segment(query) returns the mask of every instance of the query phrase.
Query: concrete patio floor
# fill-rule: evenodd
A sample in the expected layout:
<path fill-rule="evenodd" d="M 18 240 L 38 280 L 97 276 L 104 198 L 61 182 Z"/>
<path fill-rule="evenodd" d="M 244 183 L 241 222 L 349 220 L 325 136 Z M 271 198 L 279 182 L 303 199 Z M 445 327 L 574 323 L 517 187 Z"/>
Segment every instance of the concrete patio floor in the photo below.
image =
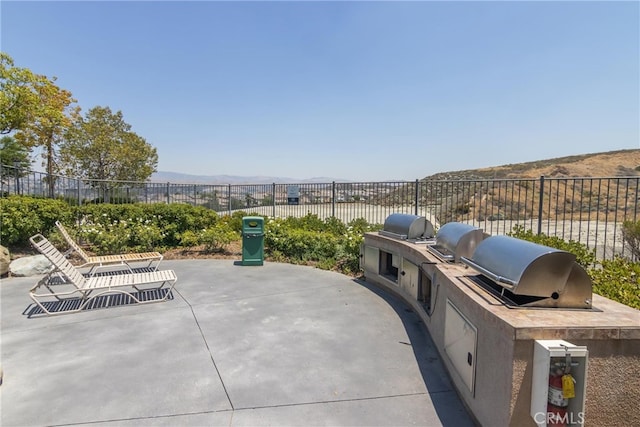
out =
<path fill-rule="evenodd" d="M 1 426 L 94 425 L 293 426 L 333 425 L 338 426 L 470 426 L 475 425 L 456 395 L 435 347 L 417 316 L 398 300 L 372 286 L 336 273 L 307 267 L 273 263 L 257 267 L 242 267 L 232 260 L 180 260 L 162 262 L 160 269 L 175 269 L 178 280 L 171 300 L 158 304 L 110 307 L 51 317 L 37 315 L 27 293 L 38 277 L 2 279 L 1 287 L 1 361 L 5 379 L 0 389 Z"/>

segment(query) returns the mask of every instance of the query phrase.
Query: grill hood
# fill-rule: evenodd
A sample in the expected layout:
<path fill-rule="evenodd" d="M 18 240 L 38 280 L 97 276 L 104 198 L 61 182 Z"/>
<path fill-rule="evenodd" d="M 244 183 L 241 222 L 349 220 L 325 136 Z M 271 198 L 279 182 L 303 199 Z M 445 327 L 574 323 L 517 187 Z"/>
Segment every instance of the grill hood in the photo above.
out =
<path fill-rule="evenodd" d="M 388 216 L 385 221 L 382 231 L 378 232 L 382 235 L 399 239 L 414 240 L 425 239 L 433 237 L 434 233 L 434 229 L 432 224 L 425 217 L 421 216 L 406 214 L 395 213 Z"/>
<path fill-rule="evenodd" d="M 479 272 L 501 287 L 506 289 L 516 296 L 521 295 L 535 298 L 527 300 L 527 305 L 533 306 L 579 308 L 591 308 L 592 286 L 590 278 L 581 266 L 577 264 L 575 254 L 507 236 L 492 236 L 483 240 L 477 247 L 471 258 L 462 257 L 461 261 Z"/>
<path fill-rule="evenodd" d="M 447 261 L 460 262 L 462 257 L 471 257 L 476 249 L 477 245 L 485 238 L 482 229 L 467 224 L 456 222 L 451 222 L 442 226 L 436 234 L 435 245 L 428 247 L 428 250 L 442 260 Z"/>

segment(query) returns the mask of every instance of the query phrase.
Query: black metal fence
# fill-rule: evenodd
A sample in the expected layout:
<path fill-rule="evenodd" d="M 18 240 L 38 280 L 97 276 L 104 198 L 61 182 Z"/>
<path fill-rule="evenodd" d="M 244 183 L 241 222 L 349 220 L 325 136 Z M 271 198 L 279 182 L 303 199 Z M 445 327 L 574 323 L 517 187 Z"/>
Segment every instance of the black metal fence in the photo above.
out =
<path fill-rule="evenodd" d="M 226 185 L 84 180 L 0 166 L 1 195 L 20 194 L 64 199 L 74 204 L 102 203 L 185 203 L 210 208 L 224 215 L 239 211 L 270 216 L 303 216 L 310 212 L 322 218 L 335 217 L 347 222 L 361 217 L 372 223 L 382 223 L 392 213 L 406 213 L 426 216 L 436 227 L 451 221 L 465 222 L 480 227 L 488 234 L 505 234 L 520 226 L 532 231 L 579 242 L 596 251 L 597 258 L 610 258 L 617 254 L 632 256 L 631 249 L 621 234 L 624 221 L 640 222 L 638 188 L 640 177 L 554 178 L 436 181 L 426 180 L 383 182 L 362 182 L 235 184 Z"/>

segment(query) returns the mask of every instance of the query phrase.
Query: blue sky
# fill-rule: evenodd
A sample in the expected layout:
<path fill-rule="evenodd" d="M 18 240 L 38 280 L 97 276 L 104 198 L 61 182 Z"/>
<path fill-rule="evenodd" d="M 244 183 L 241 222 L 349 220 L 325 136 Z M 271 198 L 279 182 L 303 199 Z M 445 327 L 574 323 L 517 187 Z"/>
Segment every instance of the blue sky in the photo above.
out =
<path fill-rule="evenodd" d="M 1 48 L 20 66 L 50 77 L 56 76 L 58 85 L 72 92 L 84 112 L 98 105 L 121 111 L 133 130 L 159 150 L 158 170 L 204 175 L 276 176 L 302 179 L 320 176 L 358 181 L 422 178 L 435 173 L 621 149 L 640 148 L 640 2 L 152 2 L 1 2 Z"/>

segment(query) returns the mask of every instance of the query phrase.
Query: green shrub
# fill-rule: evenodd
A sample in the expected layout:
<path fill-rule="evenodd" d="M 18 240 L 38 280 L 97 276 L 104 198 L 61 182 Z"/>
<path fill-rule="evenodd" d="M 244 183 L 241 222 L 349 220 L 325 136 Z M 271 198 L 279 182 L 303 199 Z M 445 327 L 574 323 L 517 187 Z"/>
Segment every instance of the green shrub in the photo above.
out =
<path fill-rule="evenodd" d="M 77 233 L 81 242 L 89 243 L 97 254 L 102 255 L 118 253 L 124 253 L 128 252 L 130 232 L 129 232 L 126 221 L 115 220 L 109 223 L 99 222 L 84 222 L 79 228 Z"/>
<path fill-rule="evenodd" d="M 593 291 L 598 294 L 634 308 L 640 309 L 640 263 L 631 261 L 625 258 L 620 257 L 616 257 L 611 260 L 605 260 L 601 262 L 601 268 L 593 268 L 588 271 L 593 283 Z"/>
<path fill-rule="evenodd" d="M 282 255 L 292 260 L 305 261 L 317 261 L 327 258 L 331 258 L 335 256 L 337 251 L 337 238 L 330 233 L 291 227 L 286 222 L 286 220 L 272 219 L 267 222 L 265 237 L 265 246 L 268 251 L 277 251 Z"/>
<path fill-rule="evenodd" d="M 348 225 L 333 216 L 322 221 L 316 214 L 308 214 L 301 218 L 289 217 L 285 219 L 279 218 L 267 218 L 265 225 L 266 232 L 265 239 L 265 250 L 271 259 L 297 263 L 303 261 L 314 261 L 318 268 L 336 270 L 346 274 L 357 274 L 359 270 L 360 245 L 366 231 L 372 231 L 380 229 L 381 225 L 372 225 L 362 218 L 351 221 Z"/>
<path fill-rule="evenodd" d="M 197 207 L 186 204 L 173 203 L 175 204 L 110 204 L 86 205 L 80 208 L 81 226 L 78 232 L 85 242 L 89 243 L 95 252 L 101 254 L 158 250 L 182 246 L 185 232 L 190 231 L 198 233 L 215 225 L 218 219 L 216 212 L 202 207 Z"/>
<path fill-rule="evenodd" d="M 366 232 L 377 231 L 382 230 L 383 226 L 382 224 L 371 224 L 367 222 L 364 218 L 357 218 L 350 221 L 348 225 L 354 232 L 362 234 Z"/>
<path fill-rule="evenodd" d="M 135 252 L 204 245 L 205 251 L 211 252 L 220 251 L 228 244 L 239 239 L 243 217 L 252 214 L 242 211 L 235 212 L 229 216 L 218 217 L 215 211 L 186 204 L 141 204 L 137 203 L 121 204 L 93 204 L 74 207 L 60 200 L 36 199 L 28 197 L 11 196 L 0 200 L 2 211 L 2 241 L 8 245 L 19 244 L 25 245 L 31 235 L 40 232 L 58 243 L 62 241 L 55 231 L 55 221 L 59 220 L 66 225 L 74 238 L 90 246 L 90 251 L 100 254 Z M 359 254 L 364 232 L 378 230 L 382 225 L 373 225 L 360 218 L 345 224 L 334 216 L 323 220 L 316 215 L 309 213 L 303 217 L 273 218 L 265 217 L 265 250 L 270 259 L 278 262 L 313 263 L 320 268 L 337 270 L 347 274 L 357 274 L 359 270 Z M 80 218 L 79 225 L 75 223 L 75 218 Z"/>
<path fill-rule="evenodd" d="M 561 239 L 544 235 L 535 235 L 529 230 L 525 231 L 522 226 L 516 226 L 510 234 L 515 237 L 574 253 L 577 257 L 577 262 L 585 268 L 593 283 L 593 292 L 605 297 L 640 310 L 640 263 L 617 256 L 611 260 L 604 260 L 596 263 L 594 250 L 590 250 L 583 244 L 573 241 L 566 242 Z"/>
<path fill-rule="evenodd" d="M 107 225 L 120 220 L 127 220 L 135 218 L 146 218 L 147 214 L 144 211 L 148 212 L 152 205 L 134 204 L 86 204 L 79 208 L 80 217 L 85 221 L 94 224 L 98 224 Z"/>
<path fill-rule="evenodd" d="M 38 233 L 49 236 L 55 228 L 55 221 L 68 222 L 73 218 L 73 208 L 63 201 L 52 199 L 37 198 L 26 196 L 13 195 L 5 198 L 0 198 L 1 223 L 0 230 L 0 242 L 5 246 L 27 246 L 29 237 Z"/>
<path fill-rule="evenodd" d="M 180 246 L 180 235 L 187 230 L 199 230 L 204 229 L 213 225 L 217 222 L 218 216 L 216 212 L 200 206 L 192 206 L 187 204 L 173 203 L 171 204 L 153 204 L 150 213 L 152 220 L 157 221 L 164 234 L 164 243 L 169 247 L 173 247 Z"/>
<path fill-rule="evenodd" d="M 333 270 L 337 268 L 339 268 L 339 262 L 334 258 L 325 258 L 321 260 L 316 264 L 317 268 L 325 270 Z"/>
<path fill-rule="evenodd" d="M 167 246 L 164 241 L 165 235 L 159 225 L 148 219 L 146 220 L 139 219 L 137 224 L 132 224 L 130 238 L 129 242 L 134 252 L 142 252 L 153 251 Z"/>
<path fill-rule="evenodd" d="M 223 250 L 226 245 L 240 238 L 240 234 L 230 228 L 228 224 L 223 222 L 220 222 L 208 228 L 197 231 L 188 230 L 183 233 L 181 237 L 181 246 L 186 247 L 204 245 L 206 252 L 217 252 Z"/>
<path fill-rule="evenodd" d="M 320 219 L 318 215 L 308 212 L 305 216 L 299 217 L 287 217 L 286 219 L 282 219 L 284 225 L 291 228 L 300 229 L 311 231 L 323 232 L 327 232 L 335 235 L 339 235 L 344 233 L 346 229 L 346 225 L 341 221 L 334 217 L 329 217 L 324 220 Z"/>
<path fill-rule="evenodd" d="M 640 221 L 635 222 L 633 221 L 624 221 L 621 229 L 624 242 L 630 251 L 633 259 L 640 259 Z"/>
<path fill-rule="evenodd" d="M 251 214 L 244 211 L 234 211 L 231 215 L 227 215 L 220 217 L 220 221 L 226 223 L 230 229 L 239 233 L 242 231 L 242 218 L 246 216 L 261 216 L 256 214 Z"/>
<path fill-rule="evenodd" d="M 382 225 L 376 224 L 370 224 L 365 220 L 360 218 L 350 221 L 341 237 L 336 258 L 336 264 L 337 270 L 346 274 L 354 275 L 360 273 L 360 247 L 364 240 L 364 232 L 375 231 L 382 229 Z"/>

